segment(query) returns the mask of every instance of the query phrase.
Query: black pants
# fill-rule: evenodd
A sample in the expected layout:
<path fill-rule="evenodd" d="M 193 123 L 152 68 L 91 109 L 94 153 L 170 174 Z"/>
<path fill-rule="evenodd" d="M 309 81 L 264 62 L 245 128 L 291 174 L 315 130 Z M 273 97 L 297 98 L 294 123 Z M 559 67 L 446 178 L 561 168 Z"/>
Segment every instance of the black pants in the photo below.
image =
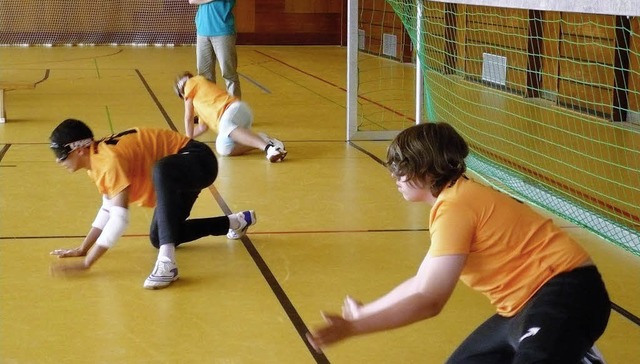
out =
<path fill-rule="evenodd" d="M 492 316 L 473 332 L 457 349 L 448 360 L 448 364 L 471 363 L 540 363 L 577 364 L 605 330 L 609 317 L 611 306 L 607 292 L 596 266 L 587 266 L 560 274 L 548 281 L 514 317 Z"/>
<path fill-rule="evenodd" d="M 153 246 L 157 248 L 161 245 L 171 243 L 177 245 L 210 235 L 225 235 L 229 228 L 229 219 L 225 216 L 196 219 L 188 219 L 192 208 L 201 190 L 211 185 L 217 176 L 218 168 L 217 160 L 212 150 L 206 144 L 192 140 L 176 154 L 168 156 L 158 161 L 153 168 L 153 179 L 157 202 L 150 228 L 150 239 Z"/>

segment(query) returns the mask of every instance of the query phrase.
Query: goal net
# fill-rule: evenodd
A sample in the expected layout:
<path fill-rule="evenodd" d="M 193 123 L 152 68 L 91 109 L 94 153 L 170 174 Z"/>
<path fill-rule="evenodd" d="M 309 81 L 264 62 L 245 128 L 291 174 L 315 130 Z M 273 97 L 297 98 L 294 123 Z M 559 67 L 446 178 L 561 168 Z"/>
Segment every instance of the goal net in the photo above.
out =
<path fill-rule="evenodd" d="M 43 1 L 6 0 L 0 2 L 0 45 L 80 45 L 107 44 L 156 45 L 193 45 L 196 39 L 194 19 L 197 8 L 184 0 L 144 1 L 132 1 L 114 0 L 98 2 L 85 0 L 79 1 L 51 0 Z"/>
<path fill-rule="evenodd" d="M 566 218 L 640 256 L 640 16 L 640 9 L 625 1 L 554 3 L 554 8 L 542 9 L 539 1 L 520 0 L 507 2 L 471 0 L 449 2 L 413 0 L 352 0 L 349 6 L 348 136 L 350 140 L 390 139 L 401 130 L 417 122 L 445 121 L 451 123 L 468 141 L 473 151 L 468 161 L 470 168 L 496 187 Z"/>

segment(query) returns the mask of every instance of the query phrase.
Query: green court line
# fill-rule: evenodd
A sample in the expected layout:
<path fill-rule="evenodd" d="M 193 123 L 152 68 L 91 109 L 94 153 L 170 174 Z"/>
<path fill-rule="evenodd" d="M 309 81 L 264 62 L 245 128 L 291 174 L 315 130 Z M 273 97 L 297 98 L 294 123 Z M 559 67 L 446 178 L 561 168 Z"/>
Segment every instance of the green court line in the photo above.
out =
<path fill-rule="evenodd" d="M 113 134 L 115 133 L 114 130 L 112 122 L 110 115 L 109 108 L 106 104 L 105 107 L 105 108 L 107 116 L 107 120 L 108 120 L 111 133 Z"/>

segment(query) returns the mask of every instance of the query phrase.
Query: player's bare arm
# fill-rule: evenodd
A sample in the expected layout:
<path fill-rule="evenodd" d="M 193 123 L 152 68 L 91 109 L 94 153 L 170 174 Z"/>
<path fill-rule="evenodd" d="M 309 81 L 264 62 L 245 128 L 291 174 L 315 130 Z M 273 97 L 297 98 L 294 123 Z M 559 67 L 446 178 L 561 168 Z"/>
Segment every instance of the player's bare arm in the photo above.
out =
<path fill-rule="evenodd" d="M 190 138 L 194 138 L 194 117 L 195 115 L 193 103 L 193 98 L 184 98 L 184 115 L 185 135 Z"/>
<path fill-rule="evenodd" d="M 397 328 L 438 315 L 452 294 L 466 260 L 466 255 L 454 255 L 438 257 L 432 257 L 427 255 L 415 276 L 402 283 L 386 295 L 371 303 L 361 306 L 348 296 L 343 310 L 349 313 L 341 317 L 334 314 L 322 313 L 326 324 L 308 337 L 310 342 L 317 350 L 352 336 Z M 346 319 L 350 316 L 355 318 Z"/>

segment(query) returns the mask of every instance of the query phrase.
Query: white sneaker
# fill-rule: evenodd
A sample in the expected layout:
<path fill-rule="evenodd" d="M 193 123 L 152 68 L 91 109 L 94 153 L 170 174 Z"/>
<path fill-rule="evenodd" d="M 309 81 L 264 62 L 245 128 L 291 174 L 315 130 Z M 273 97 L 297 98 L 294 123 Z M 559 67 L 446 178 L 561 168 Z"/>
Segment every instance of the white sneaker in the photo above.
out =
<path fill-rule="evenodd" d="M 266 142 L 269 146 L 266 151 L 266 157 L 269 161 L 273 163 L 280 162 L 286 157 L 287 153 L 285 148 L 284 143 L 277 139 L 269 137 L 266 133 L 258 133 L 258 136 Z"/>
<path fill-rule="evenodd" d="M 143 287 L 146 289 L 159 289 L 164 288 L 168 286 L 174 281 L 178 279 L 178 269 L 176 264 L 167 257 L 159 257 L 152 272 L 149 276 L 145 281 Z"/>
<path fill-rule="evenodd" d="M 275 163 L 280 162 L 286 157 L 287 153 L 287 151 L 283 149 L 275 147 L 274 145 L 270 145 L 267 149 L 266 153 L 266 157 L 271 163 Z"/>
<path fill-rule="evenodd" d="M 240 223 L 240 227 L 237 229 L 229 229 L 227 236 L 228 239 L 236 240 L 239 239 L 246 234 L 246 232 L 250 226 L 256 224 L 257 220 L 255 213 L 252 209 L 248 211 L 244 211 L 236 214 Z"/>

